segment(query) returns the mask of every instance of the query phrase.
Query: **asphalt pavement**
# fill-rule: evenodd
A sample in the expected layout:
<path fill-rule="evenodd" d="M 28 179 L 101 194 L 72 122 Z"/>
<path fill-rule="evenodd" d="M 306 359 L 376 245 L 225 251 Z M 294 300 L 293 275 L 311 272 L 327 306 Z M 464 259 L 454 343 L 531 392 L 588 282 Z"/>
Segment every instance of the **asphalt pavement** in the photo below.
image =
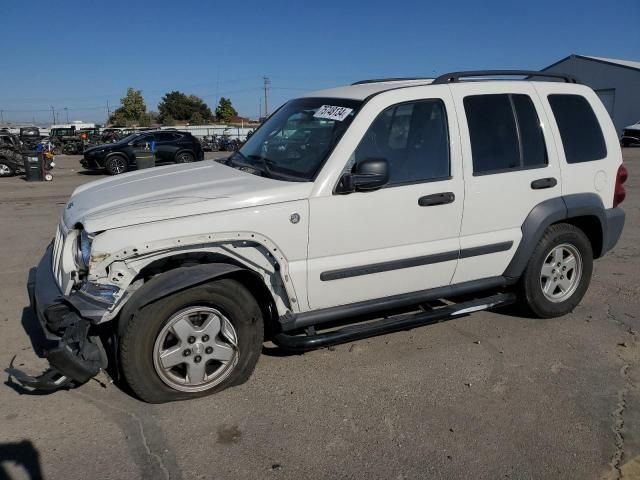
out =
<path fill-rule="evenodd" d="M 586 297 L 573 313 L 560 319 L 536 320 L 487 311 L 434 325 L 297 355 L 288 355 L 266 348 L 251 379 L 246 384 L 200 400 L 149 406 L 101 376 L 78 388 L 46 395 L 24 394 L 0 369 L 0 478 L 88 479 L 331 479 L 335 478 L 400 479 L 593 479 L 640 478 L 640 189 L 640 147 L 623 150 L 631 178 L 627 181 L 626 226 L 617 248 L 595 263 L 594 277 Z M 19 178 L 0 179 L 0 366 L 7 368 L 15 355 L 15 366 L 36 373 L 46 367 L 46 361 L 34 355 L 30 338 L 34 319 L 29 309 L 26 288 L 27 272 L 39 260 L 54 231 L 62 208 L 74 187 L 103 176 L 81 171 L 77 157 L 59 156 L 52 183 L 29 183 Z"/>

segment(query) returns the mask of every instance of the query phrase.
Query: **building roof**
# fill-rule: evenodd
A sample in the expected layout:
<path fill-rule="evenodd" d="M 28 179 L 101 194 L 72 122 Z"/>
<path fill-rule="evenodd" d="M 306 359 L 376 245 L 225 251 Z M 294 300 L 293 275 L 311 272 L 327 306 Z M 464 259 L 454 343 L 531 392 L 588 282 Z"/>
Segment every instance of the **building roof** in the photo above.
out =
<path fill-rule="evenodd" d="M 636 61 L 617 59 L 601 57 L 582 55 L 576 54 L 572 54 L 544 68 L 540 71 L 545 71 L 569 59 L 574 58 L 578 58 L 591 61 L 627 68 L 640 71 L 640 61 Z"/>

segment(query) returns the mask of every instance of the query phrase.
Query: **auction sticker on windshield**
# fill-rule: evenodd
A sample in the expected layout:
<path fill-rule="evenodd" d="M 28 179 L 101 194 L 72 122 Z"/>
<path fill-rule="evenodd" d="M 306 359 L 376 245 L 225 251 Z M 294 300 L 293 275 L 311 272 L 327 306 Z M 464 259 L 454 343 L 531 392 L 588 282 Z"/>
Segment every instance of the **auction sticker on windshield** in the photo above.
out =
<path fill-rule="evenodd" d="M 346 107 L 326 105 L 322 105 L 316 112 L 314 115 L 315 118 L 342 121 L 354 110 Z"/>

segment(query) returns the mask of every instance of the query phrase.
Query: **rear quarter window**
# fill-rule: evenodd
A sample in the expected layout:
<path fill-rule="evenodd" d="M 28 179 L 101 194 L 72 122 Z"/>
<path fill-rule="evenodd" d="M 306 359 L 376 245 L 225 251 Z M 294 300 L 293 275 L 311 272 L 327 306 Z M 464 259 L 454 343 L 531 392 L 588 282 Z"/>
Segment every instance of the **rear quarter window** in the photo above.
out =
<path fill-rule="evenodd" d="M 559 130 L 567 163 L 579 163 L 600 160 L 607 156 L 605 140 L 598 120 L 589 102 L 583 96 L 570 94 L 554 94 L 547 96 Z"/>

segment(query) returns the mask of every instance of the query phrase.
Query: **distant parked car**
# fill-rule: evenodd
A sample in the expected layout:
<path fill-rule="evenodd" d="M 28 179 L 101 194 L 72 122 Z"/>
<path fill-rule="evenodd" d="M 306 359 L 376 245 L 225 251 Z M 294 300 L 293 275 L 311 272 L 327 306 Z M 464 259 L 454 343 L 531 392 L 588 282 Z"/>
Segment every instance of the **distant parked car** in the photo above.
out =
<path fill-rule="evenodd" d="M 12 176 L 23 171 L 23 160 L 21 147 L 19 138 L 17 136 L 6 131 L 0 131 L 0 177 Z"/>
<path fill-rule="evenodd" d="M 136 168 L 135 152 L 155 142 L 156 154 L 156 164 L 187 163 L 204 160 L 204 154 L 200 142 L 188 132 L 175 131 L 149 131 L 134 133 L 114 143 L 100 145 L 86 149 L 83 158 L 80 162 L 84 168 L 95 170 L 103 169 L 108 173 L 112 175 L 123 173 L 128 170 Z"/>
<path fill-rule="evenodd" d="M 621 145 L 624 147 L 628 147 L 634 145 L 640 145 L 640 121 L 635 124 L 625 127 L 621 140 Z"/>
<path fill-rule="evenodd" d="M 37 146 L 41 141 L 42 138 L 38 127 L 22 127 L 20 129 L 19 138 L 23 145 L 28 149 L 35 150 Z"/>

